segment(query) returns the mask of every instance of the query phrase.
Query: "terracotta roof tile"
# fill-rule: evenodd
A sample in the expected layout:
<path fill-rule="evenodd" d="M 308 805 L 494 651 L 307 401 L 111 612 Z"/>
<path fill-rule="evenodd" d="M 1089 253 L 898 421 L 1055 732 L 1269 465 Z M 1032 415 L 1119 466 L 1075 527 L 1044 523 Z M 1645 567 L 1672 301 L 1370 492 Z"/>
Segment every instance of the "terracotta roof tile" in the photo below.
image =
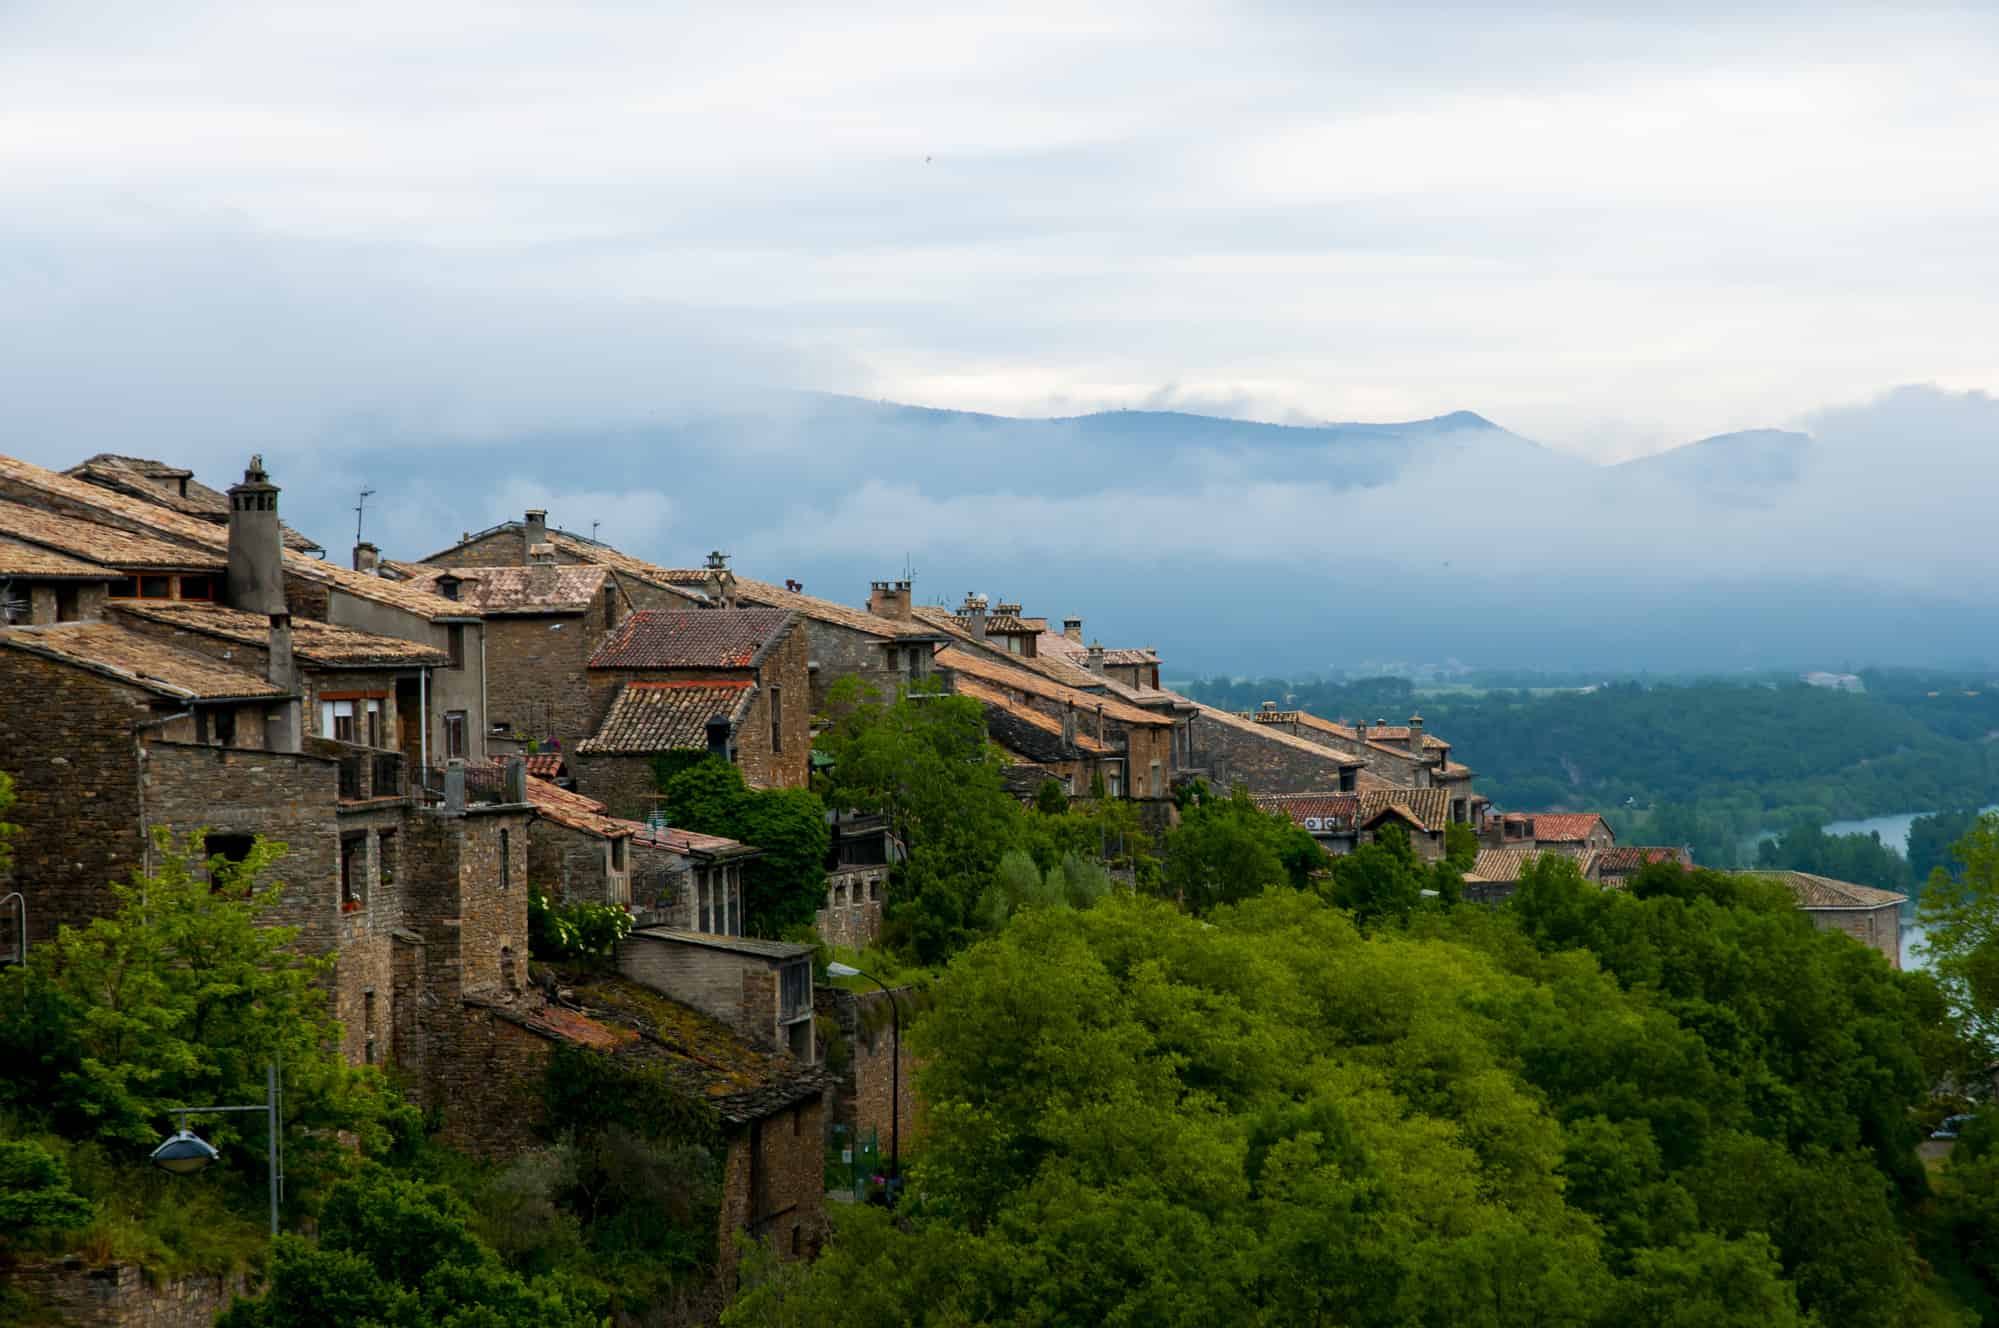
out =
<path fill-rule="evenodd" d="M 1104 654 L 1104 661 L 1107 665 L 1128 666 L 1157 664 L 1161 662 L 1157 654 L 1150 648 L 1137 649 L 1105 649 Z"/>
<path fill-rule="evenodd" d="M 603 754 L 644 754 L 676 750 L 701 750 L 707 748 L 706 723 L 716 715 L 728 716 L 733 726 L 740 722 L 755 691 L 751 682 L 702 681 L 627 682 L 618 693 L 597 733 L 579 744 L 579 752 Z"/>
<path fill-rule="evenodd" d="M 303 662 L 329 668 L 388 666 L 411 667 L 448 665 L 450 655 L 441 648 L 306 619 L 292 620 L 293 653 Z M 195 633 L 261 647 L 269 645 L 269 618 L 207 602 L 185 601 L 115 601 L 113 608 L 119 613 Z"/>
<path fill-rule="evenodd" d="M 535 753 L 524 756 L 525 767 L 530 775 L 553 781 L 561 777 L 567 773 L 562 757 L 557 753 Z"/>
<path fill-rule="evenodd" d="M 1687 849 L 1678 847 L 1640 846 L 1615 846 L 1597 851 L 1596 859 L 1599 870 L 1604 873 L 1633 874 L 1648 865 L 1665 862 L 1675 862 L 1684 867 L 1692 867 L 1691 855 Z"/>
<path fill-rule="evenodd" d="M 634 824 L 609 817 L 603 803 L 576 792 L 564 789 L 545 779 L 531 776 L 526 780 L 529 799 L 541 816 L 564 827 L 612 839 L 631 837 L 634 832 Z M 506 757 L 495 757 L 492 764 L 504 766 Z"/>
<path fill-rule="evenodd" d="M 38 627 L 18 627 L 0 630 L 0 646 L 25 651 L 109 675 L 167 697 L 182 700 L 216 700 L 284 697 L 291 694 L 256 674 L 172 646 L 113 622 L 79 622 Z"/>
<path fill-rule="evenodd" d="M 632 828 L 636 845 L 666 851 L 683 856 L 711 858 L 757 855 L 761 850 L 751 845 L 725 837 L 701 833 L 678 827 L 657 829 L 643 822 L 622 822 Z"/>
<path fill-rule="evenodd" d="M 630 613 L 600 645 L 590 661 L 591 668 L 654 669 L 694 668 L 709 669 L 753 668 L 796 624 L 795 616 L 785 611 L 771 608 L 693 608 L 682 610 L 649 610 Z"/>
<path fill-rule="evenodd" d="M 1598 813 L 1563 813 L 1537 812 L 1531 814 L 1536 842 L 1547 844 L 1584 841 L 1600 827 L 1608 831 L 1608 825 Z"/>
<path fill-rule="evenodd" d="M 1100 706 L 1108 718 L 1123 723 L 1155 727 L 1173 725 L 1173 718 L 1136 707 L 1112 696 L 1086 692 L 1057 683 L 1036 672 L 1009 664 L 1001 664 L 975 652 L 953 647 L 940 652 L 935 659 L 938 665 L 993 686 L 1034 695 L 1058 702 L 1075 704 L 1080 715 L 1093 715 Z"/>
<path fill-rule="evenodd" d="M 229 511 L 228 495 L 194 479 L 192 471 L 152 459 L 127 457 L 109 453 L 98 454 L 63 473 L 211 523 L 226 524 Z M 280 526 L 285 546 L 302 551 L 320 548 L 316 542 L 287 526 Z M 184 479 L 186 494 L 178 492 Z"/>
<path fill-rule="evenodd" d="M 1252 799 L 1258 807 L 1266 811 L 1283 813 L 1299 826 L 1307 828 L 1307 818 L 1321 822 L 1319 829 L 1352 829 L 1362 798 L 1356 793 L 1304 793 L 1300 794 L 1252 794 Z"/>
<path fill-rule="evenodd" d="M 84 580 L 106 581 L 120 578 L 121 572 L 101 565 L 83 561 L 44 547 L 0 536 L 0 578 L 17 577 L 29 579 Z"/>
<path fill-rule="evenodd" d="M 1063 741 L 1061 721 L 1016 700 L 1004 690 L 970 678 L 960 678 L 956 687 L 957 693 L 979 700 L 986 706 L 989 736 L 1009 752 L 1032 762 L 1072 760 L 1085 756 L 1115 755 L 1118 750 L 1079 730 L 1071 741 Z"/>
<path fill-rule="evenodd" d="M 1306 752 L 1343 768 L 1362 765 L 1361 758 L 1282 731 L 1265 723 L 1259 724 L 1240 714 L 1197 703 L 1199 718 L 1299 751 Z"/>
<path fill-rule="evenodd" d="M 460 580 L 456 601 L 485 616 L 523 615 L 585 612 L 594 606 L 610 573 L 606 567 L 581 565 L 499 567 L 495 568 L 407 565 L 416 572 L 408 583 L 440 595 L 436 582 L 447 574 Z"/>
<path fill-rule="evenodd" d="M 1449 790 L 1435 787 L 1368 790 L 1362 793 L 1359 814 L 1363 826 L 1384 812 L 1398 809 L 1408 814 L 1428 832 L 1441 833 L 1449 822 Z"/>
<path fill-rule="evenodd" d="M 1799 871 L 1753 871 L 1738 873 L 1775 881 L 1787 887 L 1794 895 L 1801 909 L 1825 908 L 1832 909 L 1875 908 L 1904 904 L 1908 898 L 1902 894 Z"/>

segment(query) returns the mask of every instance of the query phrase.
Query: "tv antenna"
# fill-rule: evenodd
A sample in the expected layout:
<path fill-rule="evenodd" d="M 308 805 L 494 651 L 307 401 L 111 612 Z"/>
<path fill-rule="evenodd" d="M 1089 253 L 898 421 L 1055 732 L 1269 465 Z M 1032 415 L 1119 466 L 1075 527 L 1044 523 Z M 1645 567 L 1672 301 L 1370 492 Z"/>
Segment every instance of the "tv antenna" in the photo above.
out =
<path fill-rule="evenodd" d="M 593 520 L 591 524 L 591 538 L 593 542 L 597 542 L 598 529 L 602 522 L 597 520 Z"/>
<path fill-rule="evenodd" d="M 366 499 L 378 492 L 370 488 L 363 488 L 359 493 L 359 499 L 356 506 L 357 520 L 355 541 L 357 545 L 362 542 L 362 525 Z"/>

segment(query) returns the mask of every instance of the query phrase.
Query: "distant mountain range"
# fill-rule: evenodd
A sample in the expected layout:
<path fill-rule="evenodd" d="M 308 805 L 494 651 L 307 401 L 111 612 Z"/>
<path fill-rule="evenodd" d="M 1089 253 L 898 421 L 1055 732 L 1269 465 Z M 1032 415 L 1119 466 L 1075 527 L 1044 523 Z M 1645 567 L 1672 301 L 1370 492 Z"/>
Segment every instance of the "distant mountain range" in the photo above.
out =
<path fill-rule="evenodd" d="M 287 510 L 298 526 L 344 550 L 357 490 L 371 487 L 367 531 L 391 553 L 418 557 L 530 506 L 548 507 L 552 521 L 666 564 L 688 565 L 721 548 L 750 573 L 858 604 L 870 580 L 915 571 L 919 599 L 952 602 L 974 588 L 1055 616 L 1080 612 L 1111 645 L 1157 644 L 1173 669 L 1227 672 L 1337 670 L 1363 658 L 1586 669 L 1842 668 L 1872 662 L 1933 663 L 1999 656 L 1999 627 L 1983 591 L 1960 580 L 1956 550 L 1935 551 L 1934 483 L 1899 497 L 1878 488 L 1909 465 L 1881 469 L 1879 443 L 1851 447 L 1775 429 L 1726 434 L 1609 467 L 1544 447 L 1468 410 L 1408 422 L 1281 425 L 1176 412 L 1117 411 L 1054 419 L 1025 419 L 788 392 L 681 413 L 653 424 L 451 442 L 376 429 L 270 461 L 288 467 Z M 1999 487 L 1976 472 L 1961 483 Z"/>

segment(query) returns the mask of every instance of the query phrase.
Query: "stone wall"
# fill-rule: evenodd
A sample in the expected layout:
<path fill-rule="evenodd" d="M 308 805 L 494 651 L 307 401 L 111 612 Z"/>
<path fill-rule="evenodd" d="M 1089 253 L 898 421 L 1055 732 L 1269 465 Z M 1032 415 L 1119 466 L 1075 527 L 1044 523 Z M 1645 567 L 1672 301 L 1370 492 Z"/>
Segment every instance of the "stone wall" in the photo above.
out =
<path fill-rule="evenodd" d="M 602 605 L 594 605 L 588 612 L 557 615 L 508 615 L 489 618 L 486 623 L 487 715 L 493 725 L 505 724 L 517 736 L 559 741 L 564 752 L 573 752 L 576 744 L 594 733 L 603 712 L 594 710 L 586 681 L 586 664 L 605 635 Z"/>
<path fill-rule="evenodd" d="M 443 1122 L 439 1137 L 451 1145 L 483 1157 L 502 1157 L 537 1145 L 537 1129 L 547 1121 L 544 1082 L 555 1044 L 547 1037 L 521 1026 L 499 1005 L 474 1001 L 439 1010 L 438 1025 L 449 1024 L 448 1040 L 430 1056 L 425 1077 L 427 1106 L 439 1109 Z"/>
<path fill-rule="evenodd" d="M 613 817 L 642 820 L 654 805 L 659 790 L 650 755 L 625 755 L 572 752 L 564 758 L 577 791 L 605 804 Z"/>
<path fill-rule="evenodd" d="M 834 684 L 844 677 L 858 677 L 865 688 L 874 690 L 884 702 L 893 701 L 901 687 L 910 680 L 906 660 L 909 647 L 895 647 L 897 659 L 891 662 L 890 644 L 881 638 L 839 624 L 808 618 L 801 621 L 809 652 L 811 708 L 814 713 L 824 713 L 828 707 L 828 695 Z"/>
<path fill-rule="evenodd" d="M 60 925 L 80 926 L 110 910 L 113 900 L 107 883 L 127 877 L 144 860 L 139 805 L 139 744 L 132 727 L 154 716 L 151 694 L 91 673 L 9 649 L 0 651 L 0 765 L 14 777 L 17 801 L 7 818 L 23 828 L 15 840 L 12 879 L 7 888 L 21 890 L 27 898 L 30 942 L 50 940 Z"/>
<path fill-rule="evenodd" d="M 905 1043 L 900 1052 L 900 1086 L 892 1073 L 897 1058 L 896 1039 L 888 996 L 881 991 L 855 992 L 837 988 L 815 989 L 815 1012 L 833 1021 L 849 1053 L 847 1064 L 839 1070 L 828 1096 L 827 1124 L 847 1127 L 858 1138 L 875 1132 L 883 1158 L 889 1155 L 893 1136 L 891 1115 L 900 1115 L 901 1144 L 905 1157 L 920 1132 L 920 1105 L 914 1089 L 914 1074 L 918 1064 L 906 1044 L 907 1028 L 903 1029 Z M 909 988 L 896 989 L 907 1007 Z M 900 1107 L 892 1114 L 891 1103 Z"/>
<path fill-rule="evenodd" d="M 761 1048 L 776 1048 L 778 1008 L 777 961 L 716 946 L 677 941 L 636 932 L 619 946 L 618 965 L 623 975 L 717 1019 Z"/>
<path fill-rule="evenodd" d="M 54 1321 L 86 1328 L 212 1328 L 215 1318 L 246 1286 L 243 1276 L 212 1274 L 160 1280 L 149 1279 L 140 1265 L 130 1263 L 90 1266 L 77 1259 L 20 1263 L 5 1268 L 4 1281 L 10 1289 L 23 1293 Z"/>
<path fill-rule="evenodd" d="M 1882 953 L 1893 967 L 1900 969 L 1900 914 L 1898 905 L 1891 904 L 1871 909 L 1804 909 L 1813 926 L 1821 930 L 1841 932 Z"/>
<path fill-rule="evenodd" d="M 528 862 L 529 879 L 553 897 L 563 900 L 622 905 L 631 902 L 629 863 L 625 871 L 611 870 L 611 840 L 540 817 L 529 828 L 530 843 Z M 626 853 L 630 853 L 630 841 L 626 839 Z"/>
<path fill-rule="evenodd" d="M 736 1262 L 741 1234 L 768 1241 L 782 1258 L 809 1258 L 817 1252 L 825 1231 L 823 1202 L 824 1188 L 825 1124 L 822 1100 L 814 1099 L 747 1125 L 730 1136 L 724 1165 L 720 1221 L 722 1274 L 726 1277 Z"/>
<path fill-rule="evenodd" d="M 1253 793 L 1338 791 L 1342 753 L 1331 747 L 1322 749 L 1284 742 L 1255 728 L 1226 724 L 1202 713 L 1189 720 L 1198 764 L 1205 764 L 1223 787 L 1243 786 Z"/>
<path fill-rule="evenodd" d="M 816 913 L 816 928 L 821 939 L 832 945 L 857 949 L 864 949 L 879 939 L 890 866 L 881 865 L 852 867 L 827 873 L 827 904 Z"/>

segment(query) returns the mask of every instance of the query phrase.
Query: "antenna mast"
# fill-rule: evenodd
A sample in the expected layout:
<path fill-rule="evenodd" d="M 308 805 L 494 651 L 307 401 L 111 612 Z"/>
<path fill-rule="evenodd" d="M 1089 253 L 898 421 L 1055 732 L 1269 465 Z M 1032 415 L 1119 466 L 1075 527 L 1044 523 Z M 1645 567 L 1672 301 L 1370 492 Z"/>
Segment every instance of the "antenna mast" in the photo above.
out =
<path fill-rule="evenodd" d="M 355 542 L 358 546 L 362 541 L 362 525 L 366 498 L 378 492 L 369 488 L 363 488 L 359 493 L 359 499 L 356 506 L 357 520 Z"/>

